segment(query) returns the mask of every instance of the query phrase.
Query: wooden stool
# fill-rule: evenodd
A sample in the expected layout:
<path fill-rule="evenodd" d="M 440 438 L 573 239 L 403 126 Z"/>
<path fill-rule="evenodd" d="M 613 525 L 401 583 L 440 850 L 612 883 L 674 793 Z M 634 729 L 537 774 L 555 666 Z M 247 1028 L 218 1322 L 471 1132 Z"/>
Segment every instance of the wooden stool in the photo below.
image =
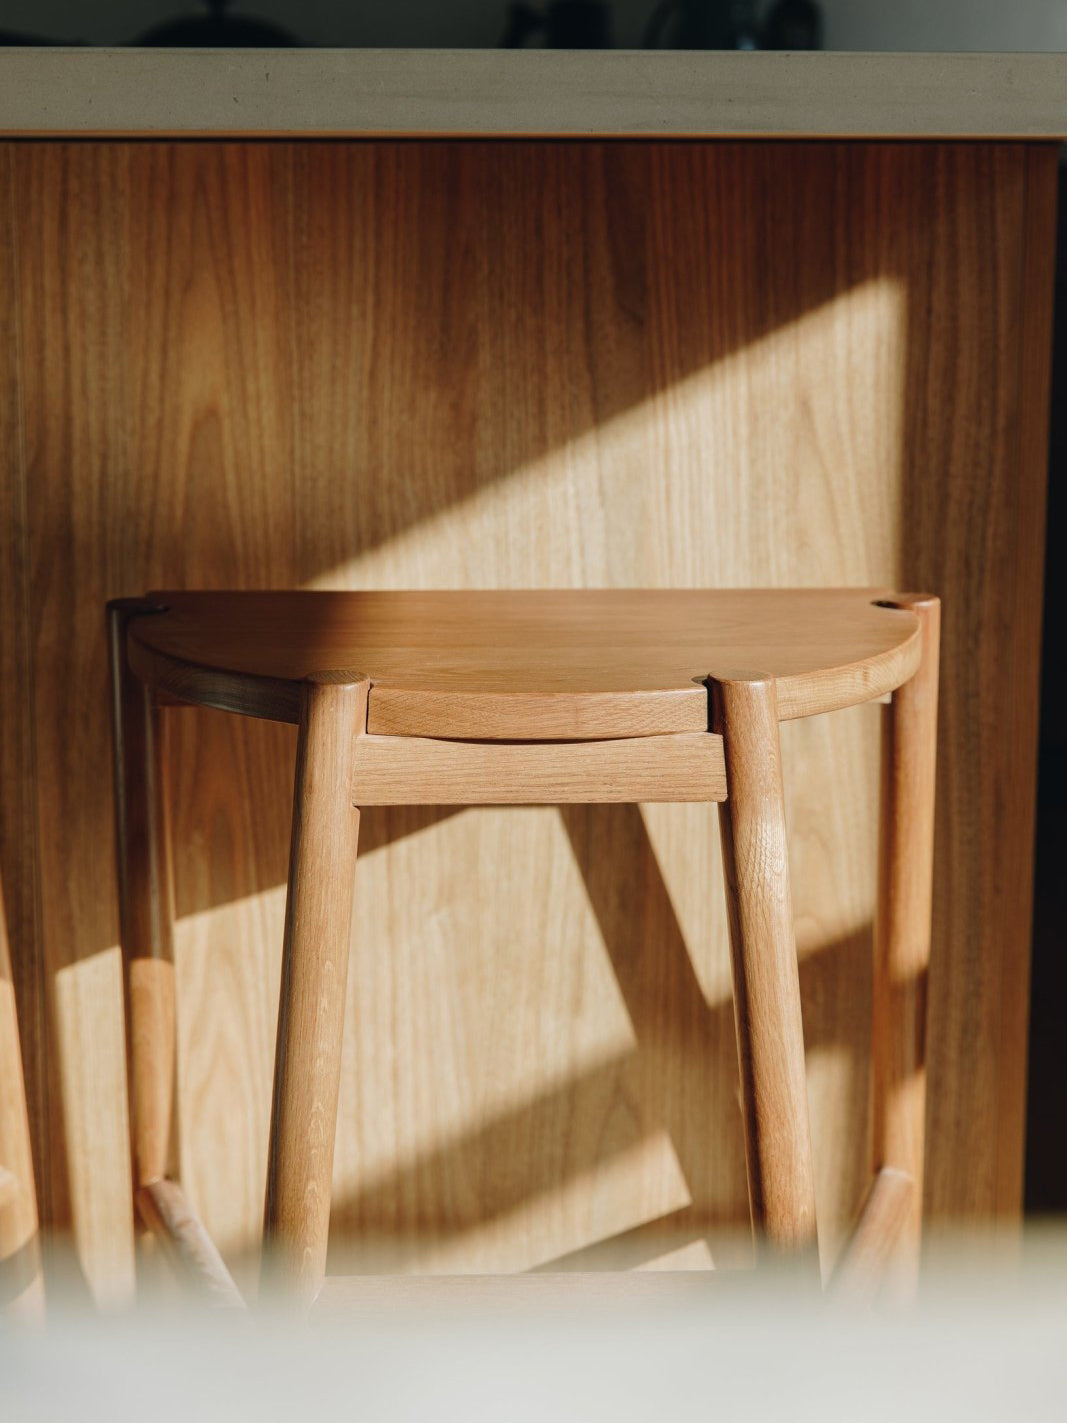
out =
<path fill-rule="evenodd" d="M 924 1015 L 930 934 L 939 608 L 937 599 L 868 590 L 321 593 L 162 593 L 110 603 L 121 933 L 126 972 L 134 1172 L 139 1212 L 183 1268 L 224 1300 L 233 1292 L 223 1265 L 168 1173 L 175 1080 L 175 1022 L 162 708 L 177 701 L 299 724 L 299 734 L 265 1213 L 265 1239 L 287 1283 L 305 1303 L 315 1298 L 324 1276 L 359 809 L 366 805 L 701 801 L 720 803 L 749 1192 L 757 1239 L 765 1250 L 800 1256 L 817 1267 L 814 1191 L 779 745 L 779 722 L 886 698 L 882 848 L 874 973 L 874 1183 L 846 1260 L 856 1277 L 894 1250 L 914 1269 L 919 1246 L 924 1132 Z"/>

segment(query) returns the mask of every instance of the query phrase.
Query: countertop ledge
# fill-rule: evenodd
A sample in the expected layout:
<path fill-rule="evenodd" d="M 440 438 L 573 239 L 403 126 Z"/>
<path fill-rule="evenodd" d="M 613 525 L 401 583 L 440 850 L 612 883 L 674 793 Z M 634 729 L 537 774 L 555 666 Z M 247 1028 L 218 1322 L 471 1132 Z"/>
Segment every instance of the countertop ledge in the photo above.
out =
<path fill-rule="evenodd" d="M 8 137 L 347 137 L 864 138 L 1067 139 L 1067 54 L 746 53 L 659 51 L 369 50 L 182 50 L 79 48 L 0 48 L 0 135 Z"/>

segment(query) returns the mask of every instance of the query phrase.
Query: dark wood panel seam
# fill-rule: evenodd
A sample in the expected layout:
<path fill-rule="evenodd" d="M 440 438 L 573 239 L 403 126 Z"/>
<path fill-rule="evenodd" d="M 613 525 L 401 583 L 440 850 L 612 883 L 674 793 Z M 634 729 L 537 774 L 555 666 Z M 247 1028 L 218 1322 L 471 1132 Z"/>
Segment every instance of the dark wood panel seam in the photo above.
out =
<path fill-rule="evenodd" d="M 1033 506 L 1028 515 L 1039 536 L 1033 548 L 1020 551 L 1034 561 L 1038 601 L 1036 683 L 1040 676 L 1040 648 L 1045 632 L 1042 615 L 1048 470 L 1047 465 L 1050 403 L 1059 144 L 1027 144 L 1023 196 L 1023 238 L 1020 251 L 1020 289 L 1018 470 L 1021 489 L 1032 491 Z M 1032 844 L 1036 829 L 1036 782 L 1040 686 L 1033 686 L 1031 754 L 1027 768 L 1030 797 L 1027 822 L 1026 885 L 1018 887 L 1024 911 L 1018 933 L 1031 936 L 1025 953 L 1002 958 L 1003 988 L 998 996 L 1000 1061 L 1011 1064 L 1020 1024 L 1005 1021 L 1005 1004 L 1023 1002 L 1021 1030 L 1024 1044 L 1028 1036 L 1031 968 L 1034 858 Z M 995 1115 L 995 1200 L 998 1215 L 1018 1212 L 1022 1198 L 1025 1154 L 1027 1054 L 1019 1052 L 1018 1078 L 999 1087 L 1017 1092 L 1017 1101 L 1002 1105 Z M 1022 1122 L 1020 1136 L 1008 1142 L 1004 1139 L 1005 1122 Z"/>

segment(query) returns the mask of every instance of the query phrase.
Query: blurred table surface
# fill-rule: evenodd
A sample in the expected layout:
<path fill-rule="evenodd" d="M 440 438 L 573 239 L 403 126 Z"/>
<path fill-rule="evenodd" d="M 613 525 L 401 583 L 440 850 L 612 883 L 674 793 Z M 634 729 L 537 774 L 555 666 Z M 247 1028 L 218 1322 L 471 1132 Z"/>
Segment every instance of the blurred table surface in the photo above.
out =
<path fill-rule="evenodd" d="M 979 138 L 1061 139 L 1067 136 L 1067 54 L 904 54 L 647 51 L 432 50 L 181 50 L 57 47 L 0 49 L 0 136 L 420 136 Z"/>

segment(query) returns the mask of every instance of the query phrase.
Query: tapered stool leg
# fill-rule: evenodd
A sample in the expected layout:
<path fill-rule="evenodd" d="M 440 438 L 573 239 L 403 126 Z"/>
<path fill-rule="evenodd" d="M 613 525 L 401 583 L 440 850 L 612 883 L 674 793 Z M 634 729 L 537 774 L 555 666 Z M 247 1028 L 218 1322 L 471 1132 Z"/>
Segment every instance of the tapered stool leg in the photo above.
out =
<path fill-rule="evenodd" d="M 310 1304 L 319 1290 L 325 1268 L 359 814 L 352 799 L 352 765 L 354 744 L 366 725 L 366 684 L 307 684 L 298 745 L 264 1225 L 265 1277 L 302 1304 Z"/>
<path fill-rule="evenodd" d="M 148 688 L 128 670 L 125 633 L 130 619 L 158 611 L 142 600 L 122 599 L 108 604 L 120 932 L 124 968 L 133 1181 L 135 1191 L 174 1172 L 177 1153 L 175 988 L 172 933 L 173 901 L 168 821 L 164 719 Z"/>
<path fill-rule="evenodd" d="M 772 678 L 742 677 L 711 680 L 716 726 L 723 734 L 728 799 L 720 805 L 721 837 L 729 918 L 734 996 L 749 1194 L 758 1252 L 802 1257 L 817 1271 L 815 1203 L 798 969 L 792 913 L 775 684 Z"/>
<path fill-rule="evenodd" d="M 929 597 L 903 597 L 892 604 L 918 614 L 923 646 L 921 664 L 912 679 L 897 690 L 883 714 L 883 789 L 878 910 L 875 931 L 872 1054 L 874 1169 L 906 1173 L 913 1181 L 904 1219 L 898 1231 L 894 1274 L 899 1288 L 911 1291 L 916 1283 L 921 1237 L 926 1095 L 925 1036 L 928 967 L 930 959 L 940 611 L 939 600 Z"/>

